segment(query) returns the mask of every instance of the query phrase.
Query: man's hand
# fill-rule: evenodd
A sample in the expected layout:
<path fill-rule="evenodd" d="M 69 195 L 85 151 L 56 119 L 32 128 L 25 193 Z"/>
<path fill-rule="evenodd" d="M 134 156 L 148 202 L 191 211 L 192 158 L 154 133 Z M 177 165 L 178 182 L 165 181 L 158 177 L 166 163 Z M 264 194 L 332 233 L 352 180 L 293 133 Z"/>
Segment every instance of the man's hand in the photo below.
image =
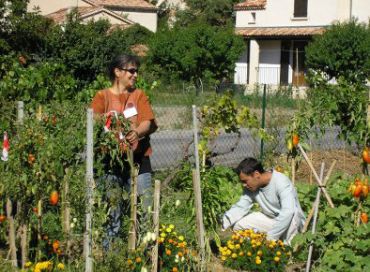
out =
<path fill-rule="evenodd" d="M 138 146 L 139 138 L 138 132 L 136 130 L 132 130 L 128 132 L 125 137 L 126 139 L 129 143 L 132 149 L 132 150 L 136 150 L 137 146 Z"/>

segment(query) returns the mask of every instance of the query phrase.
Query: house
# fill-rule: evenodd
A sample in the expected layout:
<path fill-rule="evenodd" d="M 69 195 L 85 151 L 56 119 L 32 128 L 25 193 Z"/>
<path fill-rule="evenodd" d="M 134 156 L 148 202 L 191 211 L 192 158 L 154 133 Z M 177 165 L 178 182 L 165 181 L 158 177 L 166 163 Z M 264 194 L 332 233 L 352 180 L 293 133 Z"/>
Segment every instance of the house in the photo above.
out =
<path fill-rule="evenodd" d="M 63 23 L 65 20 L 67 15 L 72 9 L 76 8 L 83 22 L 102 18 L 106 19 L 114 26 L 125 28 L 137 23 L 145 27 L 154 32 L 157 30 L 157 7 L 144 0 L 62 0 L 30 0 L 28 6 L 28 11 L 32 11 L 38 8 L 41 14 L 46 16 L 52 19 L 58 23 Z"/>
<path fill-rule="evenodd" d="M 247 45 L 246 50 L 237 62 L 234 77 L 234 84 L 246 84 L 250 86 L 257 84 L 286 85 L 305 86 L 304 76 L 306 71 L 305 62 L 305 48 L 314 35 L 321 35 L 331 23 L 347 21 L 351 18 L 357 18 L 359 22 L 368 23 L 370 16 L 370 0 L 252 0 L 248 0 L 234 5 L 234 10 L 236 14 L 235 32 L 243 36 Z"/>

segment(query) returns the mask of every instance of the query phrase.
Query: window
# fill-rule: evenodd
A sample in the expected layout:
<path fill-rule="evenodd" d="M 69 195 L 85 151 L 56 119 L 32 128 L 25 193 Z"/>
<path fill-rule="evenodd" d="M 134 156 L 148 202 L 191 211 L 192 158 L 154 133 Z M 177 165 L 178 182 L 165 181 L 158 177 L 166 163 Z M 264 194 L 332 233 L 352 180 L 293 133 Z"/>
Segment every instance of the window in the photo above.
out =
<path fill-rule="evenodd" d="M 251 15 L 248 23 L 251 24 L 255 24 L 256 22 L 256 13 L 255 12 L 251 12 L 251 14 L 249 15 Z"/>
<path fill-rule="evenodd" d="M 308 0 L 294 0 L 294 17 L 307 17 L 307 4 Z"/>

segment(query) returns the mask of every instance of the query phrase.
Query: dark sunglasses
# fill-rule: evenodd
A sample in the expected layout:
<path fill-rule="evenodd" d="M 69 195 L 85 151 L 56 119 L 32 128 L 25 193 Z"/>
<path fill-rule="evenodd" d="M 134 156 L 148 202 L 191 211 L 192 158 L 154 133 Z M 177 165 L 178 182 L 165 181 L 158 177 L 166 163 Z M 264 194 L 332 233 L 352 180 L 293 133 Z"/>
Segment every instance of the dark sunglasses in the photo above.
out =
<path fill-rule="evenodd" d="M 138 73 L 138 69 L 134 68 L 127 69 L 125 68 L 119 68 L 120 70 L 127 71 L 132 74 Z"/>

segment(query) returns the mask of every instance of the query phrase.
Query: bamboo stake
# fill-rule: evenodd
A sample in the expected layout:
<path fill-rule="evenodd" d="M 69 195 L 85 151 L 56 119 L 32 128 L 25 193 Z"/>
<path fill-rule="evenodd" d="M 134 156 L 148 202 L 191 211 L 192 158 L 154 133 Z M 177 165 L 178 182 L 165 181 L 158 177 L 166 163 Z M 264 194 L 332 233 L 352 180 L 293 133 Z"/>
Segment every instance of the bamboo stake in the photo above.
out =
<path fill-rule="evenodd" d="M 330 196 L 326 190 L 326 189 L 322 183 L 321 180 L 317 174 L 316 171 L 313 166 L 306 153 L 303 149 L 299 143 L 298 145 L 297 145 L 304 157 L 307 163 L 311 169 L 311 170 L 313 173 L 316 180 L 319 185 L 319 186 L 327 200 L 330 207 L 333 208 L 334 208 L 334 205 Z"/>
<path fill-rule="evenodd" d="M 12 202 L 8 197 L 6 205 L 6 211 L 8 223 L 8 238 L 9 242 L 10 258 L 11 262 L 14 267 L 17 267 L 17 252 L 15 234 L 15 226 L 14 219 L 12 213 Z"/>
<path fill-rule="evenodd" d="M 137 180 L 138 172 L 137 168 L 133 165 L 133 152 L 131 149 L 129 152 L 129 160 L 131 161 L 130 165 L 131 171 L 131 184 L 130 205 L 130 226 L 128 242 L 128 250 L 132 252 L 133 251 L 135 250 L 136 246 L 136 241 L 137 219 Z"/>
<path fill-rule="evenodd" d="M 68 201 L 69 187 L 69 181 L 68 183 L 69 175 L 69 168 L 65 169 L 65 175 L 63 181 L 63 193 L 62 200 L 63 198 L 62 205 L 62 209 L 63 215 L 62 213 L 63 221 L 63 232 L 65 237 L 66 243 L 66 253 L 69 258 L 70 254 L 70 249 L 71 245 L 70 234 L 70 202 Z"/>
<path fill-rule="evenodd" d="M 321 191 L 320 188 L 318 188 L 317 193 L 315 204 L 315 209 L 313 222 L 312 229 L 312 234 L 315 234 L 316 228 L 317 219 L 318 215 L 318 211 L 320 202 Z M 306 265 L 306 272 L 308 272 L 310 271 L 311 261 L 313 249 L 313 245 L 312 241 L 309 248 L 308 259 Z M 323 161 L 321 165 L 320 177 L 321 181 L 323 178 L 324 168 L 324 164 Z"/>
<path fill-rule="evenodd" d="M 295 184 L 295 159 L 293 156 L 291 161 L 292 175 L 292 183 Z"/>
<path fill-rule="evenodd" d="M 310 149 L 311 147 L 310 158 L 311 162 L 313 162 L 313 154 L 312 149 L 313 151 L 312 146 L 312 142 L 310 138 Z M 313 182 L 312 175 L 312 171 L 310 171 L 309 182 L 309 183 L 311 186 Z"/>
<path fill-rule="evenodd" d="M 154 194 L 153 219 L 154 231 L 156 239 L 158 238 L 159 234 L 159 219 L 160 199 L 160 191 L 161 183 L 159 180 L 155 180 Z M 152 252 L 152 267 L 151 271 L 153 272 L 157 272 L 158 268 L 158 243 L 156 242 Z"/>
<path fill-rule="evenodd" d="M 204 232 L 203 215 L 202 210 L 201 191 L 201 187 L 200 182 L 201 182 L 199 162 L 198 138 L 198 121 L 196 111 L 196 106 L 194 105 L 192 106 L 193 124 L 194 150 L 195 164 L 196 168 L 192 170 L 193 182 L 193 186 L 195 197 L 196 220 L 197 224 L 198 240 L 198 244 L 200 248 L 201 266 L 201 271 L 203 271 L 205 262 L 205 241 Z"/>
<path fill-rule="evenodd" d="M 317 205 L 316 200 L 315 200 L 309 213 L 305 222 L 304 226 L 302 230 L 302 233 L 306 232 L 309 224 L 311 220 L 314 213 L 314 209 L 316 206 Z M 334 160 L 331 165 L 329 170 L 323 182 L 323 184 L 325 187 L 327 183 L 331 174 L 332 170 L 333 170 L 336 163 L 336 160 Z"/>
<path fill-rule="evenodd" d="M 42 255 L 42 252 L 39 245 L 41 244 L 42 240 L 42 200 L 39 200 L 37 206 L 37 217 L 38 221 L 37 230 L 38 248 L 37 253 L 37 259 L 40 260 Z"/>

